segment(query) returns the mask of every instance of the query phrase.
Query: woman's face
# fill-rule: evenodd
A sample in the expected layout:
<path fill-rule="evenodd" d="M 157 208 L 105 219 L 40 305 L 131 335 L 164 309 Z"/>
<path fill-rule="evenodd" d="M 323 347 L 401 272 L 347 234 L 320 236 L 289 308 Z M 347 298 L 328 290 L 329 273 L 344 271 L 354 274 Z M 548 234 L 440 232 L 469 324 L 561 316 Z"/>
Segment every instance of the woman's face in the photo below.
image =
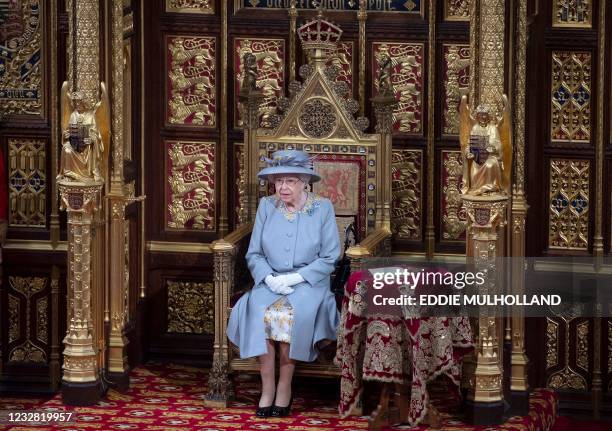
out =
<path fill-rule="evenodd" d="M 302 191 L 304 190 L 304 182 L 295 176 L 283 175 L 274 175 L 272 179 L 275 186 L 275 190 L 281 200 L 287 204 L 294 205 L 298 204 L 302 195 Z"/>

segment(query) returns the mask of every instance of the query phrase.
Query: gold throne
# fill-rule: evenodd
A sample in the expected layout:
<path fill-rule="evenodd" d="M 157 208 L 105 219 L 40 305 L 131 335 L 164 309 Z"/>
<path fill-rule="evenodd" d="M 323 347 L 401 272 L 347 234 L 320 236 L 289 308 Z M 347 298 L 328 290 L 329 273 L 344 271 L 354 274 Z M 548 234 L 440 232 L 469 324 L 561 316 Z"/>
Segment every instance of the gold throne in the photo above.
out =
<path fill-rule="evenodd" d="M 260 128 L 260 104 L 263 97 L 255 81 L 256 69 L 245 70 L 243 84 L 240 93 L 244 126 L 244 162 L 245 182 L 240 204 L 239 227 L 227 236 L 213 243 L 215 296 L 215 331 L 213 365 L 210 371 L 205 405 L 213 407 L 225 407 L 232 394 L 230 375 L 236 372 L 259 372 L 259 364 L 256 358 L 240 359 L 236 347 L 230 345 L 226 336 L 226 329 L 232 303 L 236 301 L 241 293 L 252 287 L 252 280 L 246 266 L 245 256 L 259 199 L 270 194 L 267 183 L 258 181 L 256 174 L 264 165 L 263 158 L 280 149 L 300 149 L 316 156 L 314 166 L 322 177 L 321 181 L 313 185 L 314 192 L 330 199 L 334 205 L 341 241 L 346 225 L 353 223 L 361 242 L 347 250 L 352 269 L 361 269 L 364 257 L 390 254 L 391 154 L 391 116 L 395 100 L 392 95 L 382 94 L 372 100 L 376 117 L 376 134 L 364 133 L 370 122 L 364 117 L 355 117 L 360 105 L 351 96 L 347 83 L 337 79 L 338 70 L 331 64 L 329 54 L 334 50 L 342 32 L 339 28 L 320 15 L 297 30 L 304 49 L 308 54 L 309 62 L 300 68 L 301 83 L 295 81 L 289 84 L 290 97 L 279 99 L 279 113 L 269 116 L 266 120 L 273 128 Z M 294 372 L 298 375 L 329 377 L 340 376 L 340 369 L 329 359 L 320 359 L 312 363 L 299 363 Z M 245 58 L 243 63 L 253 65 L 252 59 Z"/>

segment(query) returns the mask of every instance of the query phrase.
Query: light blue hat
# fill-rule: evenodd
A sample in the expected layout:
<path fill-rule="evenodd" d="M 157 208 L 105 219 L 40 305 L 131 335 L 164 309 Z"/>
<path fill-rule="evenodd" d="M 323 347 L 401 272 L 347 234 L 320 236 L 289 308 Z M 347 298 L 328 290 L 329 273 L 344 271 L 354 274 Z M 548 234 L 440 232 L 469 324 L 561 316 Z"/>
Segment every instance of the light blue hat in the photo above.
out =
<path fill-rule="evenodd" d="M 310 175 L 310 182 L 320 181 L 321 177 L 313 170 L 313 159 L 306 152 L 298 150 L 280 150 L 273 153 L 271 159 L 265 158 L 268 167 L 261 170 L 257 175 L 260 179 L 266 179 L 271 175 L 291 174 L 302 175 Z"/>

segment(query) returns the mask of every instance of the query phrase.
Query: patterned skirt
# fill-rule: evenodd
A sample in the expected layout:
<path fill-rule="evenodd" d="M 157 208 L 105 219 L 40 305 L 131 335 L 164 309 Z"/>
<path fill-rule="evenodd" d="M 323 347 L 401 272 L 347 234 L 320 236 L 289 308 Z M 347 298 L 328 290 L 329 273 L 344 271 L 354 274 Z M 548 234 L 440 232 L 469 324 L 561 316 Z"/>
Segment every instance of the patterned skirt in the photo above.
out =
<path fill-rule="evenodd" d="M 291 335 L 294 319 L 293 309 L 285 295 L 276 301 L 267 308 L 264 315 L 266 338 L 270 340 L 288 343 L 291 343 Z"/>

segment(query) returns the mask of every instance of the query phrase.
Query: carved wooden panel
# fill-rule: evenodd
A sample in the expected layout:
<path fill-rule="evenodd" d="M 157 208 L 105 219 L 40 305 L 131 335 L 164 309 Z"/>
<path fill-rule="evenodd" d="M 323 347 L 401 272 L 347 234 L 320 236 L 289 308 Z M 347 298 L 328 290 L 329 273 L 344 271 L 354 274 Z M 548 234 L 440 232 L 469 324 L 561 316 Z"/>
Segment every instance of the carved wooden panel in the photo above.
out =
<path fill-rule="evenodd" d="M 354 64 L 354 42 L 340 42 L 336 50 L 330 54 L 330 58 L 327 63 L 327 66 L 333 65 L 339 68 L 339 72 L 336 81 L 342 81 L 347 83 L 348 87 L 351 91 L 347 96 L 352 96 L 354 92 L 354 80 L 353 76 Z"/>
<path fill-rule="evenodd" d="M 400 239 L 417 240 L 422 239 L 422 220 L 423 154 L 422 150 L 413 150 L 399 149 L 392 152 L 392 197 L 391 214 L 392 230 Z"/>
<path fill-rule="evenodd" d="M 424 1 L 420 0 L 370 0 L 366 2 L 366 10 L 374 12 L 399 13 L 421 13 Z M 256 9 L 263 10 L 286 9 L 290 7 L 290 0 L 236 0 L 237 9 Z M 325 2 L 326 10 L 335 11 L 359 11 L 359 1 L 355 0 L 329 0 Z M 298 0 L 296 4 L 297 10 L 313 10 L 318 7 L 317 3 L 311 0 Z"/>
<path fill-rule="evenodd" d="M 211 282 L 202 283 L 200 282 L 167 280 L 167 333 L 214 334 L 214 284 Z"/>
<path fill-rule="evenodd" d="M 214 6 L 215 0 L 166 0 L 166 12 L 190 13 L 199 14 L 214 14 L 215 10 Z"/>
<path fill-rule="evenodd" d="M 559 324 L 554 320 L 548 317 L 547 319 L 546 336 L 546 368 L 549 369 L 555 367 L 559 362 Z"/>
<path fill-rule="evenodd" d="M 442 128 L 445 135 L 458 135 L 459 131 L 459 106 L 462 95 L 468 95 L 469 87 L 469 68 L 470 62 L 469 45 L 455 44 L 443 44 L 443 72 L 444 94 L 443 121 Z"/>
<path fill-rule="evenodd" d="M 549 213 L 549 247 L 553 249 L 587 250 L 589 245 L 590 175 L 590 161 L 574 159 L 551 159 L 550 164 L 550 181 L 549 196 L 550 200 Z"/>
<path fill-rule="evenodd" d="M 242 127 L 242 109 L 238 101 L 238 96 L 245 73 L 243 62 L 243 54 L 250 53 L 255 54 L 257 67 L 257 88 L 261 90 L 264 97 L 260 106 L 261 117 L 260 122 L 260 127 L 270 127 L 269 117 L 276 113 L 277 99 L 282 96 L 285 80 L 285 39 L 235 38 L 234 43 L 234 59 L 235 77 L 234 81 L 235 95 L 235 113 L 234 124 L 238 127 Z"/>
<path fill-rule="evenodd" d="M 553 0 L 553 6 L 552 10 L 553 14 L 552 19 L 553 26 L 558 27 L 568 27 L 589 28 L 592 26 L 593 4 L 593 0 Z"/>
<path fill-rule="evenodd" d="M 9 313 L 9 345 L 8 362 L 22 362 L 47 363 L 46 349 L 48 345 L 49 325 L 49 310 L 47 297 L 43 296 L 49 279 L 41 277 L 30 277 L 8 276 Z"/>
<path fill-rule="evenodd" d="M 387 55 L 391 58 L 393 66 L 392 71 L 392 81 L 398 103 L 393 115 L 395 131 L 402 133 L 422 134 L 423 126 L 423 77 L 424 45 L 419 43 L 374 42 L 372 46 L 373 50 L 372 62 L 373 79 L 373 94 L 377 94 L 379 73 L 378 60 L 382 55 Z"/>
<path fill-rule="evenodd" d="M 43 31 L 42 7 L 40 0 L 25 1 L 4 1 L 3 17 L 0 27 L 0 117 L 6 115 L 13 114 L 41 116 L 43 112 L 43 89 L 42 85 L 43 65 L 42 35 Z"/>
<path fill-rule="evenodd" d="M 440 186 L 441 184 L 441 212 L 441 224 L 442 238 L 447 241 L 464 241 L 467 222 L 467 215 L 463 207 L 461 197 L 461 189 L 463 177 L 463 161 L 460 151 L 443 150 L 441 153 L 441 161 L 442 165 Z"/>
<path fill-rule="evenodd" d="M 469 17 L 470 5 L 471 0 L 444 0 L 444 19 L 450 21 L 469 21 Z"/>
<path fill-rule="evenodd" d="M 588 387 L 587 379 L 589 364 L 589 344 L 588 335 L 591 322 L 582 318 L 587 312 L 583 304 L 565 305 L 551 307 L 552 315 L 547 318 L 546 333 L 546 356 L 547 386 L 559 390 L 587 391 Z"/>
<path fill-rule="evenodd" d="M 247 193 L 246 195 L 247 181 L 244 160 L 244 144 L 235 143 L 233 147 L 234 149 L 234 181 L 233 185 L 234 193 L 234 211 L 235 223 L 239 224 L 245 221 L 246 217 L 243 210 L 246 210 L 246 205 Z"/>
<path fill-rule="evenodd" d="M 170 36 L 166 38 L 167 61 L 166 97 L 167 101 L 166 121 L 172 125 L 193 126 L 212 128 L 216 126 L 217 114 L 216 87 L 216 39 L 212 37 L 198 36 Z"/>
<path fill-rule="evenodd" d="M 551 140 L 561 142 L 591 142 L 591 56 L 590 52 L 572 51 L 552 51 L 551 105 Z"/>
<path fill-rule="evenodd" d="M 189 230 L 214 231 L 216 226 L 215 219 L 215 194 L 216 176 L 215 143 L 211 142 L 185 141 L 166 141 L 167 154 L 166 159 L 166 173 L 167 177 L 166 192 L 166 227 L 170 229 Z"/>
<path fill-rule="evenodd" d="M 9 138 L 8 143 L 8 173 L 9 195 L 9 222 L 10 226 L 33 227 L 46 227 L 46 194 L 47 190 L 46 175 L 46 143 L 45 139 L 21 138 Z"/>

